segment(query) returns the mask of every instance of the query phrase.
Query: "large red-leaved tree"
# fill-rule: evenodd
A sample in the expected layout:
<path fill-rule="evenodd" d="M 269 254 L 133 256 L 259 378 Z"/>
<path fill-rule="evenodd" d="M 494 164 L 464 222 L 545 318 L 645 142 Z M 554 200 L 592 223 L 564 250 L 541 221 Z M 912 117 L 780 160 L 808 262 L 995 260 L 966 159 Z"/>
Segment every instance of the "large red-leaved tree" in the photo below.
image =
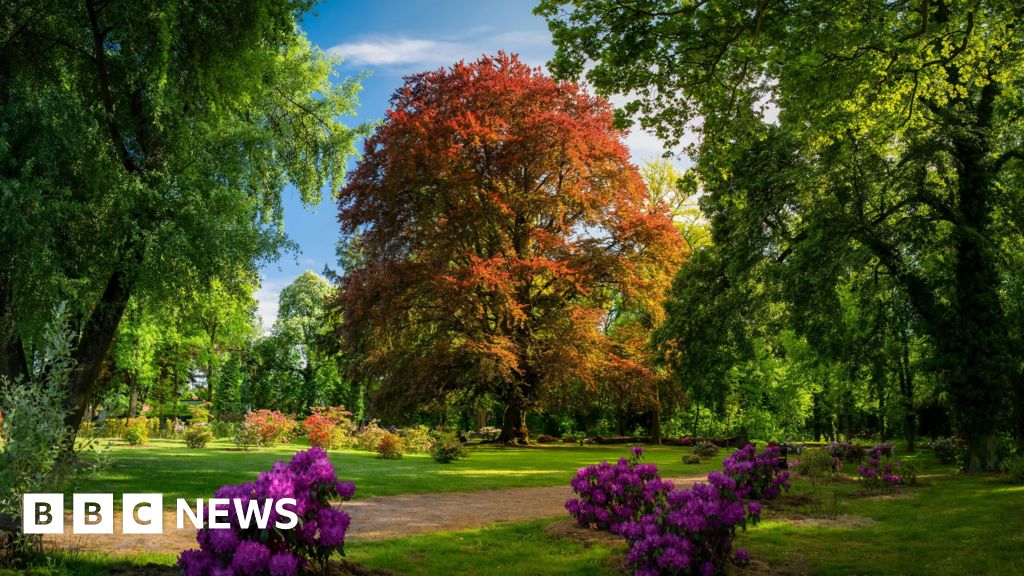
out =
<path fill-rule="evenodd" d="M 408 77 L 392 99 L 392 109 L 365 146 L 365 154 L 339 198 L 339 219 L 344 237 L 358 237 L 359 255 L 343 276 L 336 306 L 343 313 L 342 338 L 355 357 L 354 370 L 378 384 L 378 405 L 393 412 L 424 406 L 456 394 L 466 397 L 495 396 L 505 407 L 501 441 L 526 441 L 525 415 L 551 391 L 582 384 L 584 390 L 608 374 L 610 363 L 623 362 L 606 330 L 612 310 L 628 310 L 655 323 L 663 293 L 683 254 L 679 236 L 662 206 L 650 204 L 643 182 L 615 128 L 610 104 L 572 83 L 557 82 L 513 56 L 502 54 Z"/>

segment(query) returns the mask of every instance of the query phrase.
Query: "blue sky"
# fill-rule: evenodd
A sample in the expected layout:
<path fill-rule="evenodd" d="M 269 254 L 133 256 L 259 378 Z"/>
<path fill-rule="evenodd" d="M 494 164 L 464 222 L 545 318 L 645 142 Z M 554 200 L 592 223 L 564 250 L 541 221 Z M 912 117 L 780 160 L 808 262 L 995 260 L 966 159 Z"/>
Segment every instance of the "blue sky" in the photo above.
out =
<path fill-rule="evenodd" d="M 554 49 L 544 20 L 531 14 L 535 2 L 524 0 L 358 1 L 328 0 L 303 19 L 301 24 L 312 43 L 345 59 L 338 71 L 340 76 L 350 76 L 365 72 L 371 73 L 363 82 L 359 114 L 349 120 L 352 124 L 379 121 L 387 109 L 390 96 L 402 83 L 404 75 L 449 65 L 461 59 L 472 60 L 485 53 L 493 54 L 500 50 L 517 53 L 529 64 L 541 67 L 553 55 Z M 299 253 L 289 253 L 261 267 L 261 287 L 256 296 L 265 328 L 272 324 L 277 315 L 277 299 L 279 291 L 307 269 L 320 273 L 326 265 L 334 266 L 334 249 L 339 236 L 335 206 L 327 190 L 319 206 L 312 209 L 302 206 L 295 191 L 289 189 L 284 194 L 285 230 L 299 246 Z M 626 140 L 637 163 L 662 155 L 663 149 L 655 137 L 636 131 Z"/>

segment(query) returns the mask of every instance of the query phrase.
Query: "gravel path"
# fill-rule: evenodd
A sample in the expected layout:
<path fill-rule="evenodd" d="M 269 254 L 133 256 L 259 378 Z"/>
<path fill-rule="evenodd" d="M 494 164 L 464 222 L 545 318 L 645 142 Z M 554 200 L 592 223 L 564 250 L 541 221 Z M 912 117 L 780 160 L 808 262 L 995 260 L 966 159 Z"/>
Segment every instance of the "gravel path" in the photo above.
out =
<path fill-rule="evenodd" d="M 481 528 L 496 524 L 555 517 L 565 513 L 564 502 L 572 496 L 571 487 L 565 486 L 500 489 L 468 492 L 417 494 L 375 497 L 347 502 L 342 507 L 352 516 L 347 541 L 380 540 L 431 532 Z M 175 529 L 175 512 L 164 510 L 164 533 L 156 535 L 126 535 L 120 533 L 121 515 L 118 511 L 114 518 L 115 533 L 110 535 L 63 535 L 47 536 L 44 541 L 59 547 L 119 554 L 156 553 L 174 554 L 196 546 L 194 529 Z M 685 486 L 703 480 L 705 475 L 672 479 L 677 486 Z M 66 532 L 70 532 L 71 520 L 68 516 L 65 525 Z"/>

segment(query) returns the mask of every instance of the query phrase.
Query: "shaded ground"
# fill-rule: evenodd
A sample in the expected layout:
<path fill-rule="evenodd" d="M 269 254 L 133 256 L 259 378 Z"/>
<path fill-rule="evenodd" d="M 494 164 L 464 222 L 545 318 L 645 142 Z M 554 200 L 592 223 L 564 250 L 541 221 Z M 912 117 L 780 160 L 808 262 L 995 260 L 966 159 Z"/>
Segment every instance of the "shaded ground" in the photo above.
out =
<path fill-rule="evenodd" d="M 564 486 L 516 488 L 463 492 L 385 496 L 347 502 L 342 506 L 352 517 L 347 541 L 383 540 L 424 533 L 480 528 L 499 523 L 507 523 L 555 517 L 565 513 L 564 502 L 572 496 L 571 487 Z M 164 511 L 164 533 L 156 535 L 128 535 L 120 533 L 121 515 L 118 511 L 114 519 L 115 533 L 108 535 L 64 535 L 46 536 L 45 541 L 51 545 L 75 550 L 114 553 L 124 555 L 147 553 L 175 554 L 186 549 L 196 547 L 194 528 L 176 529 L 175 511 Z M 704 479 L 704 475 L 673 479 L 677 485 L 688 485 Z M 70 532 L 71 520 L 69 516 L 65 521 L 66 531 Z"/>

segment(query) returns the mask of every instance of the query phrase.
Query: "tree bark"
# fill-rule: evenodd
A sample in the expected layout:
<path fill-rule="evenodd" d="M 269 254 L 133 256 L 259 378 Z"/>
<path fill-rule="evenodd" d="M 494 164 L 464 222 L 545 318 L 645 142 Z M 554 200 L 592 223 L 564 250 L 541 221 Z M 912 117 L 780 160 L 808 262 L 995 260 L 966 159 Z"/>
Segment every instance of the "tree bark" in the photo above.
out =
<path fill-rule="evenodd" d="M 90 399 L 94 385 L 100 372 L 104 360 L 110 348 L 118 326 L 127 306 L 130 296 L 127 279 L 124 273 L 119 270 L 114 272 L 109 279 L 102 295 L 85 324 L 79 342 L 73 353 L 76 366 L 72 374 L 69 392 L 66 402 L 65 424 L 72 430 L 77 430 L 83 418 L 86 405 Z"/>
<path fill-rule="evenodd" d="M 1014 404 L 1013 406 L 1016 431 L 1016 450 L 1018 455 L 1024 455 L 1024 374 L 1018 373 L 1015 378 L 1013 400 Z"/>
<path fill-rule="evenodd" d="M 521 399 L 516 399 L 507 401 L 503 417 L 502 432 L 497 440 L 502 443 L 523 444 L 529 444 L 529 434 L 526 425 L 526 410 Z"/>
<path fill-rule="evenodd" d="M 654 407 L 651 414 L 650 441 L 653 444 L 658 445 L 662 444 L 661 418 L 662 418 L 660 401 L 656 400 Z"/>

